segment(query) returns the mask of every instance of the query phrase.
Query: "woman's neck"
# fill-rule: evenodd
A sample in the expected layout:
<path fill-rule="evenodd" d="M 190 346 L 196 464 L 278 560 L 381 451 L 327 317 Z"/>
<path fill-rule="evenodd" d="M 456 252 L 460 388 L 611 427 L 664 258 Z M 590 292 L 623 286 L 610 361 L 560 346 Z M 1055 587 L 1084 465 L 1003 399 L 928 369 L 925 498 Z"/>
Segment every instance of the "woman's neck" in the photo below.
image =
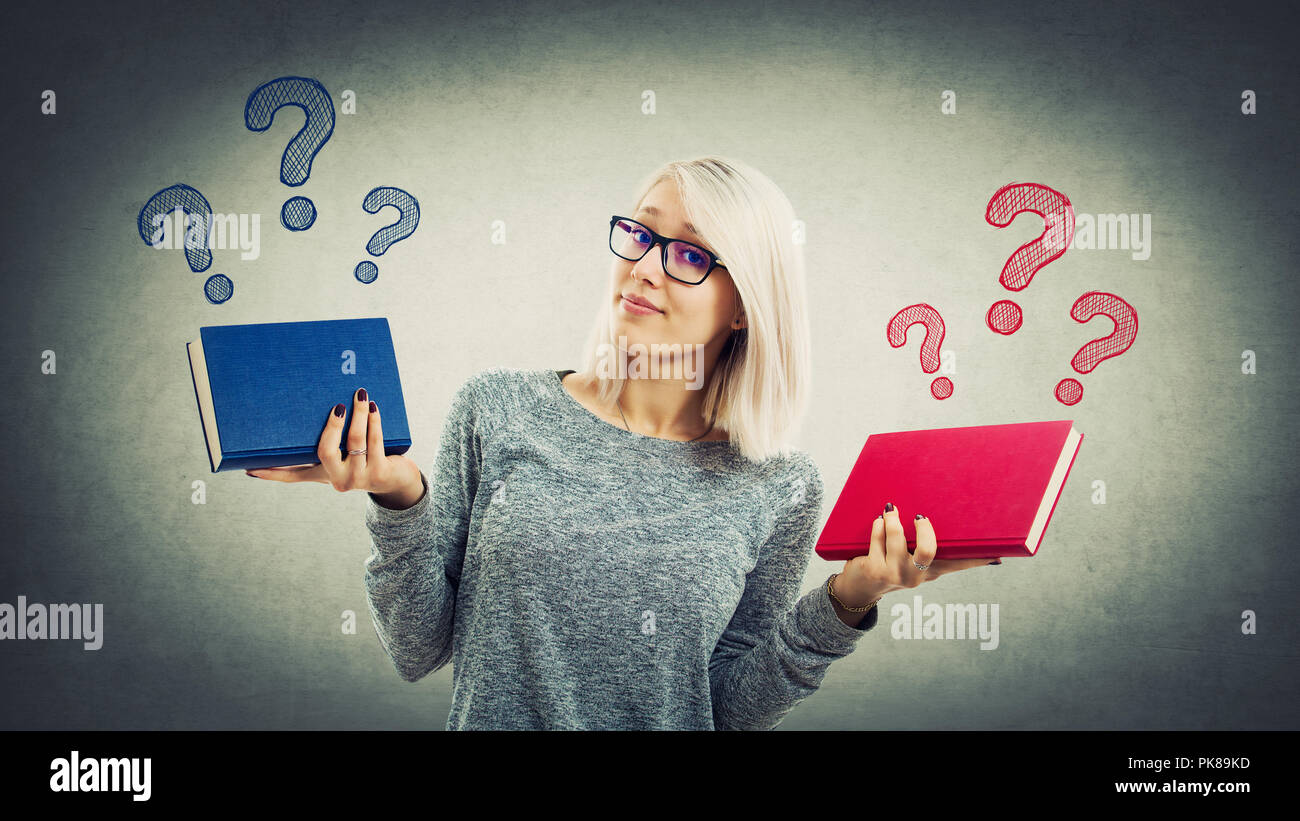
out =
<path fill-rule="evenodd" d="M 680 379 L 659 379 L 629 378 L 624 381 L 624 388 L 617 404 L 629 428 L 634 432 L 657 438 L 676 440 L 707 439 L 711 433 L 708 422 L 702 415 L 704 394 L 702 390 L 688 388 L 692 382 Z M 707 378 L 700 383 L 707 384 Z"/>

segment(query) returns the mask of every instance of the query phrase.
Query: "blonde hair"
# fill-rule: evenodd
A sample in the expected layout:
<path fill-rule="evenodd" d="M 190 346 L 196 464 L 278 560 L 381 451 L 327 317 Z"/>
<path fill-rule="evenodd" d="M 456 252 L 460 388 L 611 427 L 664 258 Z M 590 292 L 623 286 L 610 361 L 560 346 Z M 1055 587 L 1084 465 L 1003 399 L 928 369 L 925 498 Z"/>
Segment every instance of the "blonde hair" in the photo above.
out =
<path fill-rule="evenodd" d="M 733 449 L 754 462 L 790 454 L 807 408 L 811 385 L 811 345 L 802 247 L 793 241 L 794 211 L 787 197 L 768 177 L 745 163 L 717 156 L 705 156 L 693 160 L 668 162 L 642 180 L 635 208 L 658 182 L 674 182 L 688 218 L 701 240 L 725 263 L 742 305 L 748 327 L 731 331 L 704 389 L 703 422 L 716 415 L 716 427 L 728 431 Z M 582 355 L 583 372 L 593 374 L 599 399 L 610 406 L 622 393 L 625 379 L 604 377 L 600 365 L 602 350 L 616 349 L 612 292 L 603 301 Z"/>

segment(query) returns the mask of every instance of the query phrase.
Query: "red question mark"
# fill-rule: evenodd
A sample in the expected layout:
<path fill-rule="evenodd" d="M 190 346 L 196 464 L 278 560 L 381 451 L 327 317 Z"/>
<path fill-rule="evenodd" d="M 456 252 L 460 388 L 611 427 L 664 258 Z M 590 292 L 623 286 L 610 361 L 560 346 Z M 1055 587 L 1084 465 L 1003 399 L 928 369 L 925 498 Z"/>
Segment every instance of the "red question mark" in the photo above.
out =
<path fill-rule="evenodd" d="M 1018 291 L 1026 287 L 1040 269 L 1064 254 L 1073 238 L 1076 217 L 1068 197 L 1047 186 L 1031 183 L 1011 183 L 997 190 L 988 203 L 985 220 L 995 227 L 1007 227 L 1020 213 L 1031 212 L 1042 217 L 1045 225 L 1043 233 L 1036 239 L 1021 246 L 1006 260 L 999 281 L 1007 290 Z M 1014 301 L 1002 300 L 991 305 L 986 317 L 986 323 L 991 330 L 1006 335 L 1016 332 L 1022 324 L 1022 310 Z"/>
<path fill-rule="evenodd" d="M 887 325 L 887 338 L 891 346 L 897 348 L 905 344 L 907 331 L 912 324 L 920 323 L 926 330 L 920 353 L 920 360 L 923 371 L 931 374 L 938 369 L 941 343 L 945 333 L 945 323 L 936 309 L 924 302 L 903 308 L 892 317 Z M 953 394 L 953 383 L 947 377 L 939 377 L 931 382 L 931 395 L 940 401 L 947 398 Z"/>
<path fill-rule="evenodd" d="M 1077 373 L 1089 373 L 1103 360 L 1122 354 L 1132 346 L 1138 330 L 1138 319 L 1135 309 L 1123 299 L 1113 294 L 1091 290 L 1079 297 L 1072 306 L 1070 314 L 1075 321 L 1085 323 L 1098 315 L 1105 315 L 1115 323 L 1115 330 L 1110 335 L 1093 340 L 1082 347 L 1070 362 Z M 1065 378 L 1056 385 L 1055 396 L 1062 404 L 1073 405 L 1082 400 L 1083 386 L 1074 378 Z"/>

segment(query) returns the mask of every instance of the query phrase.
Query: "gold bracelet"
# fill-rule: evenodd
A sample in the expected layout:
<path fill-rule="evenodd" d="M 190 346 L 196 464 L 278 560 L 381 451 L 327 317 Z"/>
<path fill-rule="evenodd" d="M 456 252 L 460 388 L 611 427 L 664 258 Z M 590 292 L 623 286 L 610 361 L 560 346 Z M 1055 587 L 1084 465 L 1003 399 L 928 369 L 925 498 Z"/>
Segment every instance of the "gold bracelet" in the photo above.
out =
<path fill-rule="evenodd" d="M 828 578 L 827 587 L 828 593 L 833 600 L 843 609 L 850 612 L 864 612 L 875 606 L 883 597 L 883 595 L 874 600 L 865 606 L 861 607 L 849 607 L 842 602 L 838 598 L 834 593 L 831 584 L 833 580 L 840 573 L 836 573 Z"/>

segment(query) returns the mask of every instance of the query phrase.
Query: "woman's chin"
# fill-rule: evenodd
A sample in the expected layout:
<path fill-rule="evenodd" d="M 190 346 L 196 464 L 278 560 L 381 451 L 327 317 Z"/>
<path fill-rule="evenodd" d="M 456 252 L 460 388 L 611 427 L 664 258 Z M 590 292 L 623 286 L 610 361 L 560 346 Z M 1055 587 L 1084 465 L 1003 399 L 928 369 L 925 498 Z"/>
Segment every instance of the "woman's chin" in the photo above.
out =
<path fill-rule="evenodd" d="M 622 319 L 613 323 L 613 330 L 616 343 L 621 347 L 625 344 L 630 345 L 639 343 L 646 345 L 655 340 L 647 339 L 643 329 L 636 327 Z"/>

